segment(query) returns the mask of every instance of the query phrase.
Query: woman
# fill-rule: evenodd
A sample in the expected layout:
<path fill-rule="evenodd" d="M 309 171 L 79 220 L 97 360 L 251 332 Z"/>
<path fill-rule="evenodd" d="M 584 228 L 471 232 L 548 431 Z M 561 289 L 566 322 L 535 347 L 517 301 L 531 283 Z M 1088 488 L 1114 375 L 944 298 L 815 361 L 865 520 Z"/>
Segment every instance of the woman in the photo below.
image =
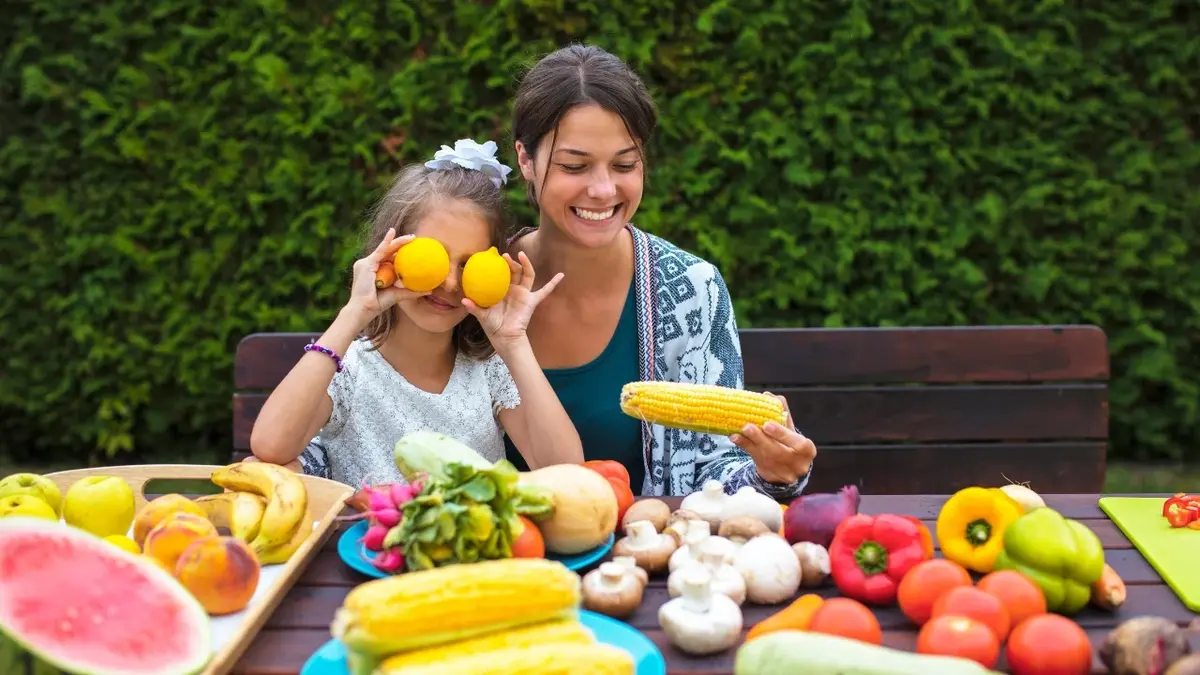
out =
<path fill-rule="evenodd" d="M 547 55 L 523 79 L 515 99 L 512 126 L 518 163 L 531 202 L 539 209 L 538 227 L 522 230 L 509 242 L 512 256 L 524 251 L 543 280 L 564 274 L 554 292 L 542 302 L 526 329 L 535 355 L 583 441 L 585 459 L 619 460 L 629 471 L 634 492 L 645 495 L 686 495 L 699 489 L 707 479 L 722 481 L 728 493 L 747 485 L 780 501 L 802 492 L 816 451 L 813 443 L 788 425 L 747 426 L 733 437 L 688 432 L 645 423 L 625 415 L 619 408 L 619 391 L 626 382 L 640 380 L 699 382 L 738 388 L 743 386 L 741 351 L 732 304 L 721 274 L 713 265 L 631 225 L 644 188 L 645 148 L 657 126 L 657 108 L 639 78 L 617 57 L 597 47 L 574 45 Z M 301 457 L 306 472 L 321 473 L 321 443 L 315 438 Z M 524 470 L 528 465 L 508 442 L 508 458 Z"/>

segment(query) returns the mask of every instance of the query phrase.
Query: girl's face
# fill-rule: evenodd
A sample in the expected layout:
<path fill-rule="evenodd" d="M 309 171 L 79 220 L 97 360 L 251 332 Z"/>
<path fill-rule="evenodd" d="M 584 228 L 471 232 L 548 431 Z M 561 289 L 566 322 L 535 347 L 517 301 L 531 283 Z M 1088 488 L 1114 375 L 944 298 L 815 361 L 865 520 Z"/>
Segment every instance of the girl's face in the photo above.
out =
<path fill-rule="evenodd" d="M 428 237 L 439 241 L 449 253 L 450 270 L 446 280 L 429 294 L 420 298 L 399 302 L 398 306 L 407 318 L 423 330 L 433 333 L 451 332 L 469 314 L 462 305 L 461 272 L 469 257 L 478 252 L 487 250 L 491 245 L 489 225 L 472 203 L 460 200 L 434 202 L 411 233 L 419 237 Z"/>
<path fill-rule="evenodd" d="M 643 167 L 638 145 L 630 135 L 619 115 L 595 105 L 576 107 L 561 119 L 556 135 L 552 130 L 539 142 L 536 160 L 530 157 L 521 143 L 517 143 L 518 162 L 525 180 L 533 185 L 537 196 L 543 224 L 549 223 L 579 245 L 587 247 L 603 247 L 609 245 L 632 218 L 640 203 L 643 190 Z"/>

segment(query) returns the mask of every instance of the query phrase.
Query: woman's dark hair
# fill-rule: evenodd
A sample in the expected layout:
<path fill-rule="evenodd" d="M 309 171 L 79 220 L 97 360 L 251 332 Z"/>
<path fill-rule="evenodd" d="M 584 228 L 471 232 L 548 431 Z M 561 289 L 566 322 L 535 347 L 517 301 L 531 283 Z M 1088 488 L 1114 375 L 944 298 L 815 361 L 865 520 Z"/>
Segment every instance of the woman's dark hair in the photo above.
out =
<path fill-rule="evenodd" d="M 412 233 L 429 209 L 447 201 L 462 200 L 473 205 L 489 226 L 490 245 L 503 248 L 508 229 L 503 194 L 486 173 L 457 167 L 446 170 L 433 170 L 421 164 L 414 164 L 403 169 L 398 173 L 388 191 L 374 208 L 359 257 L 364 257 L 376 249 L 383 240 L 389 228 L 395 228 L 397 237 Z M 460 353 L 479 360 L 487 359 L 495 351 L 482 327 L 473 315 L 469 315 L 453 329 L 453 340 Z M 397 323 L 400 308 L 395 306 L 373 319 L 363 332 L 363 337 L 372 344 L 372 349 L 379 349 Z"/>
<path fill-rule="evenodd" d="M 573 109 L 581 105 L 594 104 L 619 116 L 630 135 L 638 145 L 641 158 L 645 164 L 644 146 L 649 143 L 657 125 L 658 108 L 640 78 L 621 59 L 599 47 L 577 44 L 562 48 L 545 56 L 524 76 L 517 90 L 512 116 L 512 132 L 514 140 L 522 144 L 531 158 L 535 157 L 540 142 L 549 133 L 556 130 L 562 118 Z M 527 198 L 536 207 L 536 191 L 530 183 L 527 187 Z"/>

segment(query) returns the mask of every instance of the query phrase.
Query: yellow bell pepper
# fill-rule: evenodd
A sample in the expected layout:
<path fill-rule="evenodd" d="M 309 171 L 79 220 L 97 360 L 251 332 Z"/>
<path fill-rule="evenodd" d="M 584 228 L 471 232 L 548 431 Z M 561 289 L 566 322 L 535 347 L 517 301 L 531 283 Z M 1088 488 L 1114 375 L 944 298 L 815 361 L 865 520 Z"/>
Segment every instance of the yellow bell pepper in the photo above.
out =
<path fill-rule="evenodd" d="M 940 511 L 936 523 L 936 533 L 944 557 L 982 575 L 992 571 L 996 558 L 1003 549 L 1003 535 L 1006 528 L 1025 512 L 1020 504 L 999 489 L 973 486 L 960 490 L 949 498 Z"/>

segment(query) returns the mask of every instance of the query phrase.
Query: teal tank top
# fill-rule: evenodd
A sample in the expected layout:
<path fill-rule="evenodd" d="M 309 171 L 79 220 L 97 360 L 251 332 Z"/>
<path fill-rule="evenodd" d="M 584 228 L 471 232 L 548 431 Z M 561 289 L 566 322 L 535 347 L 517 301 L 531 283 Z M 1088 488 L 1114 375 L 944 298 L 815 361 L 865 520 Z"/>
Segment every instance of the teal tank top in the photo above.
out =
<path fill-rule="evenodd" d="M 574 368 L 542 369 L 581 437 L 585 460 L 616 460 L 628 469 L 633 494 L 640 496 L 645 476 L 641 422 L 621 411 L 619 401 L 621 388 L 627 383 L 641 379 L 640 375 L 634 287 L 632 283 L 615 332 L 602 353 L 591 362 Z M 506 435 L 505 440 L 507 459 L 523 472 L 529 467 Z"/>

